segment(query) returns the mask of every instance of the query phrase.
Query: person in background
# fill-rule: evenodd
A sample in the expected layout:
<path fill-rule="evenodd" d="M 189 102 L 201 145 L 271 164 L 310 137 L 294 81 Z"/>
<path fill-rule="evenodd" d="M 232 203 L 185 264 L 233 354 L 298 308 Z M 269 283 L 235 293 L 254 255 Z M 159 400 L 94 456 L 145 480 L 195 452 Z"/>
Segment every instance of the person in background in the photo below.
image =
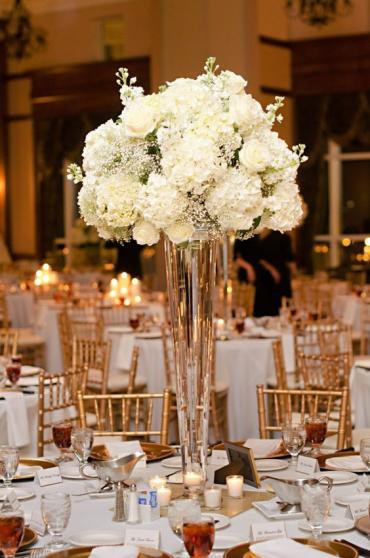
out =
<path fill-rule="evenodd" d="M 291 277 L 296 271 L 291 242 L 289 235 L 267 229 L 263 229 L 259 234 L 245 241 L 239 240 L 235 241 L 234 255 L 238 269 L 238 281 L 254 284 L 256 289 L 255 296 L 254 313 L 256 317 L 278 315 L 281 305 L 282 297 L 292 298 Z"/>

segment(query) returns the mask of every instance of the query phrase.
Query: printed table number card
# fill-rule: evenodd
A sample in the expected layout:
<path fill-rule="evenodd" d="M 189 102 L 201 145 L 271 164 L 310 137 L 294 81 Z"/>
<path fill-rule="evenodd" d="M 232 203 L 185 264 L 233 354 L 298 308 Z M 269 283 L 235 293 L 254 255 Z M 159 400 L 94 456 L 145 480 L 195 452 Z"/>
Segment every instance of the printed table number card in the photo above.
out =
<path fill-rule="evenodd" d="M 282 521 L 274 521 L 273 524 L 267 522 L 259 523 L 255 523 L 251 525 L 251 538 L 255 541 L 261 541 L 269 539 L 285 537 L 287 536 L 286 533 L 285 523 Z"/>
<path fill-rule="evenodd" d="M 298 458 L 298 462 L 296 468 L 296 472 L 303 473 L 309 475 L 313 474 L 320 471 L 319 465 L 317 459 L 316 459 L 309 457 L 303 456 L 299 456 Z"/>
<path fill-rule="evenodd" d="M 346 517 L 347 517 L 351 519 L 356 520 L 361 517 L 367 516 L 369 512 L 369 504 L 368 502 L 364 503 L 363 501 L 359 501 L 351 503 L 347 506 Z"/>
<path fill-rule="evenodd" d="M 43 469 L 36 472 L 40 487 L 56 484 L 64 482 L 63 481 L 61 476 L 59 467 L 52 467 L 47 469 Z"/>
<path fill-rule="evenodd" d="M 159 549 L 159 544 L 160 530 L 150 530 L 134 528 L 126 528 L 125 533 L 125 545 L 131 545 Z"/>

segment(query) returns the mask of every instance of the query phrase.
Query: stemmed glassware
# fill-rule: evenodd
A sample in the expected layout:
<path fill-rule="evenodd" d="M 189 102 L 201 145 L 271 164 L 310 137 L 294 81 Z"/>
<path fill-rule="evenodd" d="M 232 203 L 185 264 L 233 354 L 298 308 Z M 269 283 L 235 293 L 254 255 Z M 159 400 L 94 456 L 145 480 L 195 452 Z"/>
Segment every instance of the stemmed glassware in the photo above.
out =
<path fill-rule="evenodd" d="M 181 500 L 172 500 L 168 507 L 168 512 L 167 516 L 172 530 L 179 538 L 183 543 L 183 523 L 185 517 L 189 518 L 190 517 L 195 521 L 199 521 L 201 518 L 201 510 L 199 501 L 192 499 L 185 499 Z M 180 552 L 177 553 L 178 556 L 187 556 L 187 555 L 183 548 Z"/>
<path fill-rule="evenodd" d="M 21 509 L 15 510 L 9 508 L 0 510 L 0 549 L 6 558 L 14 558 L 15 555 L 23 539 L 25 527 L 25 521 L 23 512 Z"/>
<path fill-rule="evenodd" d="M 60 456 L 55 460 L 59 463 L 63 462 L 67 462 L 73 460 L 72 456 L 69 455 L 69 451 L 71 446 L 71 439 L 72 431 L 73 427 L 71 422 L 66 421 L 62 421 L 52 425 L 52 435 L 54 443 L 60 451 Z"/>
<path fill-rule="evenodd" d="M 71 442 L 73 451 L 80 465 L 85 465 L 87 462 L 91 452 L 93 446 L 94 434 L 92 428 L 82 427 L 75 427 L 72 431 L 71 438 Z"/>
<path fill-rule="evenodd" d="M 291 456 L 291 464 L 296 465 L 298 460 L 298 456 L 304 447 L 306 440 L 306 432 L 305 425 L 302 423 L 286 422 L 282 428 L 282 437 L 284 445 L 287 450 Z"/>
<path fill-rule="evenodd" d="M 44 522 L 51 537 L 48 548 L 55 550 L 63 548 L 66 544 L 63 538 L 63 533 L 67 526 L 70 518 L 71 510 L 71 502 L 69 494 L 67 494 L 60 492 L 44 494 L 41 497 L 41 511 Z"/>
<path fill-rule="evenodd" d="M 316 457 L 320 455 L 320 448 L 325 440 L 327 433 L 327 417 L 324 415 L 313 415 L 306 418 L 305 421 L 306 437 L 308 442 L 310 442 L 312 449 L 310 453 L 311 457 Z"/>
<path fill-rule="evenodd" d="M 328 479 L 328 485 L 326 488 L 321 486 L 319 482 L 312 485 L 308 484 L 302 487 L 301 496 L 301 508 L 311 529 L 313 538 L 317 540 L 321 536 L 324 524 L 329 515 L 330 511 L 331 501 L 330 492 L 332 485 L 331 479 Z"/>
<path fill-rule="evenodd" d="M 6 364 L 5 371 L 12 388 L 15 389 L 21 375 L 21 362 L 22 358 L 21 355 L 15 355 L 11 357 L 11 360 Z"/>
<path fill-rule="evenodd" d="M 215 536 L 215 528 L 214 519 L 209 516 L 202 516 L 201 520 L 197 520 L 192 517 L 185 516 L 183 522 L 183 539 L 186 550 L 191 558 L 207 558 L 211 552 L 213 547 Z"/>
<path fill-rule="evenodd" d="M 360 455 L 362 460 L 364 464 L 370 472 L 370 438 L 362 438 L 360 442 Z"/>
<path fill-rule="evenodd" d="M 4 445 L 0 447 L 0 478 L 2 479 L 5 488 L 11 488 L 12 484 L 12 480 L 17 470 L 19 462 L 19 453 L 17 449 Z"/>

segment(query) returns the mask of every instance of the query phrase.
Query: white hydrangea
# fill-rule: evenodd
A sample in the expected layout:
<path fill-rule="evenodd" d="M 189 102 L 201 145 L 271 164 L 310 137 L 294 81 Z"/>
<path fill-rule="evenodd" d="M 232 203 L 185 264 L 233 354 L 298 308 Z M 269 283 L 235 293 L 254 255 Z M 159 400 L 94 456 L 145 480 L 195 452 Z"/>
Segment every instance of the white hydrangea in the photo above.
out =
<path fill-rule="evenodd" d="M 264 198 L 264 208 L 266 211 L 265 226 L 269 228 L 283 232 L 291 229 L 301 220 L 303 213 L 302 200 L 299 194 L 298 188 L 295 183 L 280 183 L 275 187 L 273 195 Z"/>
<path fill-rule="evenodd" d="M 140 193 L 135 204 L 137 209 L 146 221 L 151 223 L 156 227 L 160 229 L 164 229 L 180 219 L 186 211 L 187 207 L 187 202 L 186 197 L 181 194 L 170 182 L 168 182 L 165 176 L 153 172 L 149 177 L 147 184 L 141 186 Z"/>
<path fill-rule="evenodd" d="M 145 245 L 151 245 L 157 243 L 160 237 L 159 232 L 150 222 L 144 221 L 139 221 L 133 229 L 133 238 L 138 244 Z"/>
<path fill-rule="evenodd" d="M 187 223 L 176 223 L 165 229 L 165 231 L 171 241 L 175 243 L 181 243 L 186 241 L 190 239 L 194 232 L 194 225 Z"/>
<path fill-rule="evenodd" d="M 96 193 L 96 210 L 99 221 L 106 226 L 116 228 L 123 227 L 127 227 L 134 224 L 137 217 L 136 202 L 140 186 L 140 182 L 124 174 L 109 175 L 100 180 L 95 189 Z"/>
<path fill-rule="evenodd" d="M 215 185 L 206 200 L 206 207 L 212 218 L 218 219 L 223 229 L 248 230 L 253 226 L 253 221 L 263 213 L 263 200 L 261 190 L 262 183 L 258 176 L 254 175 L 251 176 L 241 169 L 230 169 L 225 176 L 224 180 Z"/>
<path fill-rule="evenodd" d="M 85 146 L 83 152 L 83 168 L 86 174 L 94 174 L 98 176 L 104 174 L 104 169 L 109 167 L 115 160 L 121 148 L 123 138 L 121 127 L 113 122 L 113 120 L 109 120 L 96 129 L 88 133 L 85 140 Z"/>

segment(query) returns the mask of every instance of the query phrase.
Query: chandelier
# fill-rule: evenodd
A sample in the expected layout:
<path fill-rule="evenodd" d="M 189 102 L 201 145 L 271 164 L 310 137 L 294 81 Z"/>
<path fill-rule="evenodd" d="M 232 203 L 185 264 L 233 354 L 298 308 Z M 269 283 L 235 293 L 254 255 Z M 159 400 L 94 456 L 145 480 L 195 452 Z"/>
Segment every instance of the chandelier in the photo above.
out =
<path fill-rule="evenodd" d="M 307 24 L 320 27 L 326 25 L 332 21 L 338 16 L 345 16 L 349 14 L 353 7 L 353 0 L 286 0 L 286 8 L 290 16 L 300 18 Z"/>
<path fill-rule="evenodd" d="M 6 50 L 7 56 L 17 59 L 27 58 L 31 56 L 46 44 L 46 35 L 44 30 L 32 26 L 31 15 L 24 5 L 22 0 L 14 0 L 12 7 L 4 16 L 0 16 L 0 42 L 4 43 Z"/>

